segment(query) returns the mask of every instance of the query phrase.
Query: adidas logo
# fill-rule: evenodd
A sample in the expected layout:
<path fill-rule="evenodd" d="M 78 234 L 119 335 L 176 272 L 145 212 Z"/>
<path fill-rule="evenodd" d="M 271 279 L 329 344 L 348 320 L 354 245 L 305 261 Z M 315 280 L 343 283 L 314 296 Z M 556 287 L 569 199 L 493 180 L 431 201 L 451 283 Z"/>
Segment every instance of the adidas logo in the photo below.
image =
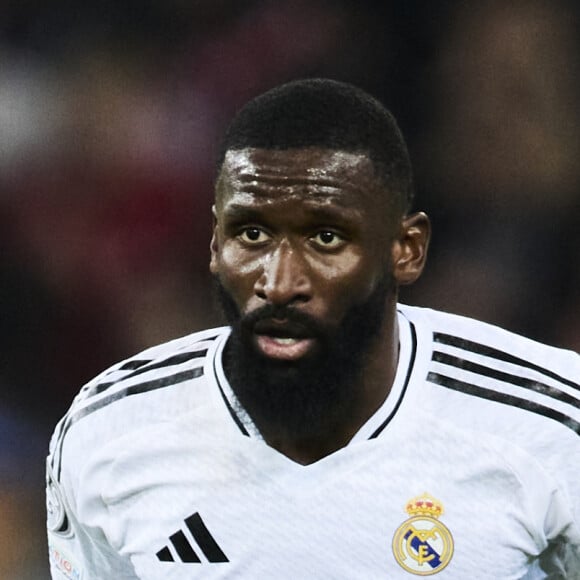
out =
<path fill-rule="evenodd" d="M 203 522 L 199 513 L 195 513 L 184 520 L 185 526 L 169 537 L 170 543 L 156 553 L 158 560 L 164 562 L 171 562 L 180 561 L 186 563 L 203 563 L 195 548 L 200 549 L 206 560 L 211 563 L 230 562 Z M 194 540 L 195 544 L 190 541 Z"/>

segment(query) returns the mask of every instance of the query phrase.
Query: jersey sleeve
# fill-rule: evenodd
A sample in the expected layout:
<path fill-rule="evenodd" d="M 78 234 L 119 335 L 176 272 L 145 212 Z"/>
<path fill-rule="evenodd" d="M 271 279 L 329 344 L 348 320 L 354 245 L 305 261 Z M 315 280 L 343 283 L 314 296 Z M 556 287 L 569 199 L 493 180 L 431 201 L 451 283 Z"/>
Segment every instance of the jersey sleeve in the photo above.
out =
<path fill-rule="evenodd" d="M 80 499 L 85 503 L 91 503 L 91 514 L 94 523 L 83 522 L 77 510 L 78 500 L 75 496 L 83 491 L 76 490 L 72 493 L 66 484 L 58 482 L 48 459 L 46 478 L 47 530 L 50 571 L 53 580 L 77 580 L 89 578 L 93 580 L 126 579 L 133 579 L 137 578 L 129 562 L 123 559 L 112 547 L 98 524 L 99 520 L 107 517 L 106 506 L 102 505 L 98 497 Z"/>
<path fill-rule="evenodd" d="M 93 455 L 88 449 L 85 456 L 79 457 L 63 455 L 58 463 L 53 462 L 54 444 L 53 438 L 46 466 L 46 491 L 47 531 L 50 571 L 53 580 L 108 580 L 112 579 L 127 580 L 137 578 L 129 560 L 121 556 L 114 548 L 105 534 L 103 524 L 109 518 L 108 509 L 102 500 L 100 492 L 107 476 L 106 467 L 101 471 L 92 469 Z M 88 469 L 91 477 L 87 477 Z"/>
<path fill-rule="evenodd" d="M 559 577 L 571 580 L 580 580 L 580 531 L 577 525 L 573 520 L 568 503 L 560 490 L 554 492 L 545 518 L 544 525 L 548 546 L 540 558 L 540 566 L 543 572 L 548 573 L 548 577 Z"/>
<path fill-rule="evenodd" d="M 117 580 L 137 578 L 132 560 L 125 544 L 126 522 L 124 513 L 120 513 L 111 496 L 111 488 L 115 486 L 115 463 L 123 449 L 123 442 L 135 437 L 140 430 L 158 422 L 168 421 L 198 402 L 198 390 L 189 388 L 190 381 L 202 376 L 207 353 L 217 337 L 227 332 L 227 328 L 204 331 L 176 339 L 143 351 L 108 368 L 83 386 L 74 399 L 68 411 L 55 428 L 51 441 L 47 466 L 47 526 L 51 572 L 53 580 L 72 579 Z"/>
<path fill-rule="evenodd" d="M 580 580 L 580 528 L 574 517 L 573 510 L 567 495 L 554 477 L 547 472 L 536 460 L 517 448 L 512 448 L 508 462 L 520 481 L 524 494 L 523 512 L 528 520 L 528 528 L 540 551 L 534 563 L 532 572 L 524 578 L 546 577 L 551 578 L 565 578 L 569 580 Z M 505 446 L 506 451 L 510 448 Z"/>

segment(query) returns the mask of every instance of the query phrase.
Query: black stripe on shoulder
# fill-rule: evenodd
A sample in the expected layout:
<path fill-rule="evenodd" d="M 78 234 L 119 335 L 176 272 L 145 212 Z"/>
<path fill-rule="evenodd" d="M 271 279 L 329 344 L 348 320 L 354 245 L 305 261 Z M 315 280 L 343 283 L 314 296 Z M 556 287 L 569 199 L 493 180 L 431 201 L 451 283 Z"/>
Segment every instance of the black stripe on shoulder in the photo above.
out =
<path fill-rule="evenodd" d="M 466 394 L 522 409 L 541 415 L 558 422 L 569 428 L 576 433 L 580 435 L 580 423 L 562 413 L 551 408 L 526 399 L 488 389 L 458 380 L 438 373 L 430 372 L 427 377 L 428 381 L 447 388 Z"/>
<path fill-rule="evenodd" d="M 409 383 L 415 361 L 417 348 L 417 337 L 415 327 L 413 323 L 409 322 L 412 338 L 412 349 L 404 384 L 398 400 L 392 411 L 382 424 L 377 428 L 369 438 L 370 439 L 378 437 L 392 419 L 401 405 Z"/>
<path fill-rule="evenodd" d="M 203 367 L 199 367 L 154 380 L 130 386 L 115 392 L 108 396 L 102 398 L 82 408 L 70 415 L 63 429 L 60 440 L 59 447 L 59 456 L 62 457 L 62 448 L 66 434 L 71 427 L 81 419 L 117 401 L 127 397 L 144 393 L 167 387 L 197 378 L 203 375 Z M 60 480 L 61 466 L 59 464 L 57 480 Z"/>
<path fill-rule="evenodd" d="M 167 387 L 197 378 L 203 375 L 203 367 L 197 367 L 165 377 L 130 386 L 115 392 L 94 402 L 75 412 L 69 419 L 69 427 L 80 419 L 112 403 L 133 395 L 140 394 Z"/>
<path fill-rule="evenodd" d="M 146 364 L 153 361 L 147 361 L 133 372 L 122 377 L 117 380 L 98 384 L 91 390 L 88 396 L 93 396 L 101 393 L 108 389 L 112 386 L 146 372 L 153 370 L 181 364 L 190 360 L 203 357 L 207 354 L 207 349 L 190 352 L 186 352 L 175 355 L 154 364 Z"/>
<path fill-rule="evenodd" d="M 131 359 L 126 362 L 119 367 L 110 371 L 107 374 L 114 372 L 129 370 L 136 370 L 152 362 L 155 359 Z M 220 334 L 202 338 L 187 346 L 193 346 L 200 343 L 214 341 Z M 207 352 L 207 348 L 206 350 L 203 352 Z"/>
<path fill-rule="evenodd" d="M 580 399 L 566 393 L 558 389 L 534 380 L 500 371 L 495 369 L 444 353 L 438 351 L 434 351 L 432 360 L 477 374 L 525 388 L 578 408 L 580 408 Z"/>
<path fill-rule="evenodd" d="M 151 362 L 151 359 L 133 359 L 120 366 L 118 370 L 124 371 L 125 370 L 135 370 Z"/>
<path fill-rule="evenodd" d="M 566 385 L 576 389 L 580 389 L 580 385 L 545 368 L 534 364 L 527 360 L 515 356 L 495 348 L 455 336 L 443 333 L 434 333 L 434 341 L 443 344 L 460 348 L 464 350 L 491 357 L 502 361 L 507 362 L 528 368 L 537 371 Z"/>

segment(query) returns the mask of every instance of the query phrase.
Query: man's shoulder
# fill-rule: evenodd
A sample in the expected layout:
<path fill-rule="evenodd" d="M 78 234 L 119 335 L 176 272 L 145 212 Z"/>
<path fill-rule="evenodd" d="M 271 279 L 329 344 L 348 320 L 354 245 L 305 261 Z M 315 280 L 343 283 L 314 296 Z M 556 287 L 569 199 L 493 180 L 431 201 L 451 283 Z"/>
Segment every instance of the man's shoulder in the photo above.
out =
<path fill-rule="evenodd" d="M 493 324 L 468 317 L 432 309 L 398 304 L 399 311 L 412 322 L 421 327 L 432 342 L 434 350 L 449 350 L 460 351 L 482 356 L 489 360 L 545 371 L 566 382 L 570 381 L 576 385 L 580 379 L 580 355 L 574 351 L 542 343 Z"/>
<path fill-rule="evenodd" d="M 202 372 L 203 364 L 213 351 L 213 345 L 222 337 L 229 333 L 228 327 L 218 327 L 197 332 L 150 347 L 109 367 L 83 386 L 73 401 L 68 413 L 84 406 L 91 398 L 94 403 L 100 401 L 99 408 L 105 407 L 108 401 L 112 402 L 120 399 L 124 395 L 144 393 L 169 385 L 172 378 L 178 381 L 196 373 L 182 373 L 182 371 L 195 368 Z"/>
<path fill-rule="evenodd" d="M 151 363 L 157 360 L 166 359 L 171 356 L 183 352 L 197 350 L 199 346 L 207 345 L 222 336 L 229 334 L 229 327 L 224 326 L 206 329 L 202 330 L 161 343 L 147 348 L 128 358 L 126 358 L 116 363 L 95 377 L 89 384 L 94 382 L 104 376 L 109 375 L 119 369 L 127 370 L 131 370 L 136 367 Z"/>
<path fill-rule="evenodd" d="M 574 499 L 576 513 L 580 515 L 580 498 L 577 491 L 577 469 L 580 453 L 580 356 L 572 351 L 546 345 L 490 324 L 459 316 L 421 308 L 401 306 L 400 313 L 415 327 L 419 362 L 407 399 L 409 407 L 422 405 L 447 422 L 515 444 L 531 456 L 539 459 L 543 467 L 557 479 Z"/>
<path fill-rule="evenodd" d="M 201 403 L 207 395 L 208 382 L 212 374 L 214 354 L 229 332 L 227 326 L 197 332 L 147 349 L 110 367 L 83 386 L 73 401 L 68 411 L 56 427 L 51 440 L 49 462 L 59 465 L 66 454 L 74 462 L 82 462 L 95 448 L 157 423 L 171 420 Z"/>
<path fill-rule="evenodd" d="M 461 416 L 469 414 L 467 409 L 473 409 L 490 424 L 510 418 L 519 425 L 524 423 L 534 428 L 541 427 L 567 437 L 580 434 L 580 356 L 575 352 L 543 344 L 493 325 L 468 318 L 436 311 L 411 307 L 401 307 L 400 312 L 415 325 L 418 338 L 418 348 L 422 354 L 424 379 L 420 381 L 435 400 L 444 401 L 445 408 L 453 408 Z"/>

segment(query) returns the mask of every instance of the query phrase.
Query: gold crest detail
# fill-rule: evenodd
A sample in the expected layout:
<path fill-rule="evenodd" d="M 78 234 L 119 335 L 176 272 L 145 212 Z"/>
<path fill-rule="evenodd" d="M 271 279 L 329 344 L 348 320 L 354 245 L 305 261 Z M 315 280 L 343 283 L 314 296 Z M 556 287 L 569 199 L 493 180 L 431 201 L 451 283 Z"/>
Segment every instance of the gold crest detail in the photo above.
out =
<path fill-rule="evenodd" d="M 420 496 L 413 498 L 407 502 L 405 509 L 411 517 L 398 527 L 393 538 L 392 546 L 395 559 L 401 567 L 412 574 L 425 576 L 438 573 L 448 565 L 453 555 L 453 538 L 448 528 L 438 519 L 444 512 L 443 504 L 426 492 Z"/>

